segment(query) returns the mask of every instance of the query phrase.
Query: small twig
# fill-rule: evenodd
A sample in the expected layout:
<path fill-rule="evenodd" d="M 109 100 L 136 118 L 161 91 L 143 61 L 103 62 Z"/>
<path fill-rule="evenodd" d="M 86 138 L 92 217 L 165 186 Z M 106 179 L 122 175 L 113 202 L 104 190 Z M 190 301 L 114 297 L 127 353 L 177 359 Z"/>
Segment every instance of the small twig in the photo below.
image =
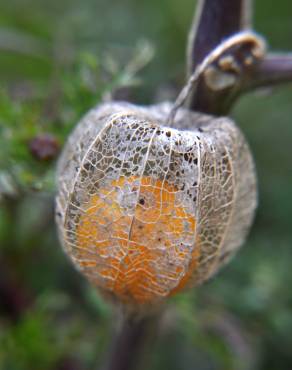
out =
<path fill-rule="evenodd" d="M 292 82 L 292 53 L 288 53 L 286 54 L 268 54 L 257 66 L 250 75 L 247 80 L 245 90 L 252 90 L 257 88 L 271 86 L 288 82 Z"/>

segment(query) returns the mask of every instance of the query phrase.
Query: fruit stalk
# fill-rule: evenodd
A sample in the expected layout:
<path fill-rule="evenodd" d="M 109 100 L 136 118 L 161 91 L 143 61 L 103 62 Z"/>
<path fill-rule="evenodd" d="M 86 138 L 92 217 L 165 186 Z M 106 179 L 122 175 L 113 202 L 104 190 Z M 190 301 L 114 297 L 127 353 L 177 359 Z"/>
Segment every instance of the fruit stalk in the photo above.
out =
<path fill-rule="evenodd" d="M 138 369 L 145 343 L 149 334 L 150 329 L 153 323 L 157 321 L 151 316 L 139 318 L 128 316 L 124 316 L 120 330 L 114 338 L 111 345 L 110 355 L 106 364 L 103 370 L 131 370 Z"/>

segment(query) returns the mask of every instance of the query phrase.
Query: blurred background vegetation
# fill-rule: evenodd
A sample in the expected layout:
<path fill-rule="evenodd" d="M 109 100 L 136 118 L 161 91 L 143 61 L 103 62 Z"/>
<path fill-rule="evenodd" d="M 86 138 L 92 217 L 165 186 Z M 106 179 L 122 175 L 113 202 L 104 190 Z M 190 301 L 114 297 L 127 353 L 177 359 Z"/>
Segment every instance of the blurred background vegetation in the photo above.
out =
<path fill-rule="evenodd" d="M 73 268 L 61 250 L 56 234 L 53 212 L 54 202 L 54 170 L 56 157 L 69 132 L 84 113 L 103 98 L 111 96 L 144 104 L 174 97 L 184 81 L 186 39 L 195 4 L 193 0 L 82 0 L 5 0 L 1 2 L 0 27 L 0 351 L 0 370 L 77 370 L 98 368 L 106 351 L 114 325 L 111 309 Z M 198 289 L 172 299 L 159 329 L 159 336 L 144 358 L 144 369 L 188 370 L 192 369 L 209 370 L 292 370 L 292 144 L 292 85 L 243 97 L 234 108 L 232 114 L 246 135 L 254 152 L 259 178 L 260 201 L 255 224 L 245 246 L 231 263 L 211 281 Z M 267 37 L 271 48 L 282 51 L 292 51 L 292 1 L 255 0 L 255 29 Z"/>

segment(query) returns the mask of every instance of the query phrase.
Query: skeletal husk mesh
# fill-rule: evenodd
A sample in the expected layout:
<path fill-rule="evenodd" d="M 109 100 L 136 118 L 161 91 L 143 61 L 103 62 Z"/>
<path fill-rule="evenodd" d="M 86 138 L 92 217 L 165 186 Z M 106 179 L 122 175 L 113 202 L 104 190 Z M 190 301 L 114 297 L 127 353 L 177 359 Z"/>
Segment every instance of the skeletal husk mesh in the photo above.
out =
<path fill-rule="evenodd" d="M 172 127 L 163 127 L 172 105 L 165 103 L 147 108 L 139 107 L 126 103 L 102 104 L 89 112 L 72 133 L 59 161 L 58 171 L 57 221 L 61 240 L 65 250 L 78 268 L 86 275 L 89 280 L 103 291 L 126 304 L 137 305 L 154 303 L 183 289 L 203 282 L 215 273 L 222 264 L 228 261 L 244 240 L 252 220 L 256 203 L 256 185 L 253 161 L 243 135 L 230 119 L 207 116 L 180 109 Z"/>

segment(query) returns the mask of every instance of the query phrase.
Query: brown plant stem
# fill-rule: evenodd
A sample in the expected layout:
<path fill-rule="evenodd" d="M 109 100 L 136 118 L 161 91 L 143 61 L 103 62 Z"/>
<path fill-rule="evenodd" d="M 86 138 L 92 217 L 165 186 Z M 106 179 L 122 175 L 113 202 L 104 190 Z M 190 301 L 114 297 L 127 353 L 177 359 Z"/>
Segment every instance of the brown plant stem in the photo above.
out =
<path fill-rule="evenodd" d="M 190 76 L 198 65 L 210 52 L 213 49 L 226 38 L 238 32 L 243 29 L 249 28 L 251 21 L 251 0 L 199 0 L 195 14 L 194 20 L 189 33 L 189 36 L 187 52 L 187 68 L 188 76 Z"/>
<path fill-rule="evenodd" d="M 231 60 L 237 71 L 228 70 L 224 70 L 217 65 L 202 75 L 199 81 L 194 89 L 188 102 L 189 108 L 193 110 L 216 115 L 227 115 L 236 99 L 245 93 L 263 87 L 268 87 L 292 81 L 292 54 L 273 54 L 263 55 L 259 58 L 254 58 L 252 51 L 252 46 L 244 45 L 244 49 L 241 44 L 228 51 L 227 57 Z M 251 2 L 246 0 L 235 0 L 231 2 L 224 0 L 213 1 L 211 0 L 201 0 L 197 9 L 195 20 L 190 32 L 187 58 L 188 76 L 192 74 L 195 69 L 203 60 L 216 46 L 227 38 L 250 26 L 251 12 Z M 223 80 L 227 78 L 234 77 L 234 83 L 228 87 L 223 84 L 222 88 L 215 87 L 207 81 L 211 71 L 214 80 Z M 249 59 L 249 63 L 245 64 L 245 61 Z"/>
<path fill-rule="evenodd" d="M 138 370 L 144 345 L 147 340 L 153 324 L 156 322 L 155 317 L 151 316 L 137 318 L 135 317 L 128 316 L 123 318 L 123 322 L 119 331 L 113 340 L 111 346 L 107 362 L 105 366 L 102 370 Z"/>
<path fill-rule="evenodd" d="M 254 69 L 246 79 L 246 83 L 245 90 L 252 90 L 258 88 L 264 87 L 268 87 L 284 83 L 292 82 L 292 53 L 282 54 L 273 54 L 271 53 L 266 56 Z"/>
<path fill-rule="evenodd" d="M 253 91 L 260 88 L 271 87 L 285 83 L 292 82 L 292 54 L 283 55 L 269 54 L 261 59 L 254 59 L 250 65 L 245 65 L 242 59 L 248 56 L 251 57 L 251 51 L 245 48 L 241 52 L 238 47 L 237 49 L 227 53 L 228 58 L 238 66 L 239 72 L 235 73 L 231 71 L 225 72 L 218 67 L 218 63 L 215 63 L 203 73 L 196 87 L 193 92 L 188 105 L 194 110 L 206 113 L 218 115 L 227 115 L 235 101 L 242 95 L 247 92 Z M 222 88 L 218 88 L 212 85 L 212 80 L 217 81 L 223 81 L 229 76 L 234 77 L 234 81 L 229 87 L 222 84 Z M 212 79 L 210 78 L 212 72 Z"/>

